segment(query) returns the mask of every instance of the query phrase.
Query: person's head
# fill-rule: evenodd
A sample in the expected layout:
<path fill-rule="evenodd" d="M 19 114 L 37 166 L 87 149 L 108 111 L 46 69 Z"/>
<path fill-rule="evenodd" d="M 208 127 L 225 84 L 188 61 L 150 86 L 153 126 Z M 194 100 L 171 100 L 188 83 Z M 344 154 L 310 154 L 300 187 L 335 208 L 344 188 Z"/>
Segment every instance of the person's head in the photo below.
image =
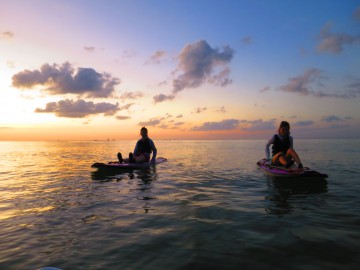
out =
<path fill-rule="evenodd" d="M 141 134 L 142 138 L 147 138 L 148 134 L 148 131 L 146 127 L 142 127 L 140 131 L 140 136 Z"/>
<path fill-rule="evenodd" d="M 280 124 L 278 131 L 278 135 L 279 134 L 283 136 L 287 136 L 290 135 L 290 124 L 286 121 L 282 121 Z"/>

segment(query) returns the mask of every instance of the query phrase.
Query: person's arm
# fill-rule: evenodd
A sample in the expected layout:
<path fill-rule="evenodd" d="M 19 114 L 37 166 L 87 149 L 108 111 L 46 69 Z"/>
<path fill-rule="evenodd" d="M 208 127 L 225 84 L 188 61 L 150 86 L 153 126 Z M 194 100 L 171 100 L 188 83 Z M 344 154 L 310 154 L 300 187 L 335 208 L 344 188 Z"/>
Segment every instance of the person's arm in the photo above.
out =
<path fill-rule="evenodd" d="M 266 157 L 269 161 L 270 157 L 270 145 L 274 143 L 274 137 L 275 135 L 271 137 L 268 141 L 265 147 L 265 151 Z"/>
<path fill-rule="evenodd" d="M 156 161 L 157 151 L 157 150 L 154 143 L 150 138 L 149 141 L 153 154 L 152 152 L 152 157 L 151 161 L 154 162 Z"/>
<path fill-rule="evenodd" d="M 138 145 L 139 141 L 138 140 L 134 149 L 133 153 L 136 157 L 138 149 Z"/>
<path fill-rule="evenodd" d="M 290 149 L 293 149 L 294 148 L 293 143 L 293 137 L 291 136 L 289 136 L 290 144 Z"/>

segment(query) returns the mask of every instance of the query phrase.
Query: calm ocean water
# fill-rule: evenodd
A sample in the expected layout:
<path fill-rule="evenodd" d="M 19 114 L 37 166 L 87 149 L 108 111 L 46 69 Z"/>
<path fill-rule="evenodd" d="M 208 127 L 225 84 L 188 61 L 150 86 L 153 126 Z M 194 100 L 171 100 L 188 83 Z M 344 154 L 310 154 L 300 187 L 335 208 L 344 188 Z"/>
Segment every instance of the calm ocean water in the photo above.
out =
<path fill-rule="evenodd" d="M 133 150 L 135 141 L 53 142 L 0 142 L 0 269 L 34 269 L 50 266 L 66 269 L 295 269 L 359 269 L 360 258 L 360 140 L 295 140 L 295 148 L 302 158 L 304 165 L 329 175 L 327 182 L 285 182 L 267 177 L 256 166 L 256 162 L 264 156 L 265 140 L 251 141 L 155 141 L 159 155 L 168 158 L 167 162 L 145 170 L 120 172 L 100 173 L 90 167 L 92 163 L 116 160 L 116 153 L 120 150 L 125 154 Z"/>

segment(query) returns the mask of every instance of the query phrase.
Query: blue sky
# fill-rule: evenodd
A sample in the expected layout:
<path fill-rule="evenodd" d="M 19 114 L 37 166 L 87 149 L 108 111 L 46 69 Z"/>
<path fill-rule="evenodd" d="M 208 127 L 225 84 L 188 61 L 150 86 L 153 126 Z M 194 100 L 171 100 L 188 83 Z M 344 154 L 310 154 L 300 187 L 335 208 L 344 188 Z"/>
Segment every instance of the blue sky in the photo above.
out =
<path fill-rule="evenodd" d="M 46 1 L 42 0 L 10 1 L 0 2 L 0 69 L 3 79 L 0 86 L 3 96 L 0 102 L 0 139 L 81 139 L 106 138 L 127 139 L 137 135 L 140 125 L 147 125 L 156 138 L 235 139 L 268 138 L 275 132 L 280 120 L 288 120 L 292 127 L 292 134 L 301 138 L 360 138 L 359 100 L 360 94 L 360 4 L 356 1 L 97 1 Z"/>

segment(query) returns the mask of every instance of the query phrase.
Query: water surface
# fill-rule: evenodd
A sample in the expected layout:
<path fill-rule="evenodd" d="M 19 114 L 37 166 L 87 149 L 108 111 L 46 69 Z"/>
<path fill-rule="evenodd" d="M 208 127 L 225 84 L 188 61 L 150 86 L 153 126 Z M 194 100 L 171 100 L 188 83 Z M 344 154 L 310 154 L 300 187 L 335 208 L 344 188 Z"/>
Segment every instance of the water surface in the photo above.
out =
<path fill-rule="evenodd" d="M 65 269 L 304 269 L 357 269 L 360 262 L 360 217 L 359 180 L 360 140 L 296 140 L 296 147 L 305 165 L 329 175 L 327 182 L 285 182 L 266 177 L 256 166 L 256 161 L 263 158 L 265 141 L 255 141 L 156 141 L 158 155 L 168 158 L 168 162 L 143 170 L 103 173 L 89 167 L 92 163 L 116 160 L 116 153 L 121 150 L 124 155 L 133 149 L 135 141 L 53 142 L 1 142 L 0 179 L 0 269 L 36 269 L 47 265 Z"/>

